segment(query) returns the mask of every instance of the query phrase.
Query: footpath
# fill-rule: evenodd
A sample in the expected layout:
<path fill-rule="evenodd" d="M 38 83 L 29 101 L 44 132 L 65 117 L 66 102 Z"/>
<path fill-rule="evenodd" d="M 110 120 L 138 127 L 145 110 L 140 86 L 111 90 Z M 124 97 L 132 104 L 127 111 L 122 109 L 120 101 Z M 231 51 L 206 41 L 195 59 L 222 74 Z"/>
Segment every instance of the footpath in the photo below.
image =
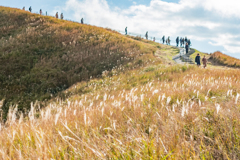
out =
<path fill-rule="evenodd" d="M 180 48 L 180 53 L 172 58 L 176 63 L 181 64 L 189 63 L 190 64 L 194 64 L 193 60 L 190 58 L 190 54 L 191 55 L 196 51 L 193 49 L 189 49 L 188 55 L 187 53 L 186 55 L 186 50 L 183 48 L 178 47 L 179 50 Z"/>

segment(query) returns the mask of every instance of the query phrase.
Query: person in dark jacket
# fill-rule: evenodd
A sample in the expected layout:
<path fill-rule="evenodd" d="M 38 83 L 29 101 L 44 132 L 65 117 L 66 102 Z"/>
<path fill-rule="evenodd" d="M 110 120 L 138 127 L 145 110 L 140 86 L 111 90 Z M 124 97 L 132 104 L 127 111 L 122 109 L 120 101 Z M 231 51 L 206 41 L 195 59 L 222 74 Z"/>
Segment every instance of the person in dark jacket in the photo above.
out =
<path fill-rule="evenodd" d="M 195 59 L 196 64 L 197 62 L 198 68 L 201 64 L 201 61 L 200 63 L 201 58 L 199 54 L 198 54 Z"/>
<path fill-rule="evenodd" d="M 148 41 L 148 30 L 145 35 L 145 36 Z"/>
<path fill-rule="evenodd" d="M 186 52 L 186 54 L 188 54 L 189 46 L 187 42 L 185 46 Z"/>
<path fill-rule="evenodd" d="M 29 10 L 31 13 L 32 11 L 32 7 L 30 5 Z"/>
<path fill-rule="evenodd" d="M 190 49 L 191 43 L 190 38 L 189 40 L 188 38 L 188 43 Z"/>
<path fill-rule="evenodd" d="M 163 45 L 165 42 L 165 36 L 162 37 Z"/>
<path fill-rule="evenodd" d="M 177 37 L 176 42 L 178 48 L 179 42 L 179 37 Z"/>
<path fill-rule="evenodd" d="M 125 29 L 125 35 L 127 35 L 127 26 Z"/>

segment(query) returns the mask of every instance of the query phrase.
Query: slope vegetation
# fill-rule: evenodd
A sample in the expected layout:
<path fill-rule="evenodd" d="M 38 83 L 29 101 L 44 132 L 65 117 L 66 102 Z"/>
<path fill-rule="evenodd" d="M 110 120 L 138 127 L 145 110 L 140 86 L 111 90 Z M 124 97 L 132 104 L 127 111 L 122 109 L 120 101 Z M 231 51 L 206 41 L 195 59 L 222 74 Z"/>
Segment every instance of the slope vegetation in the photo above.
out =
<path fill-rule="evenodd" d="M 240 60 L 224 54 L 218 51 L 218 52 L 213 53 L 210 58 L 211 61 L 216 64 L 221 65 L 227 66 L 229 67 L 233 67 L 240 68 Z"/>
<path fill-rule="evenodd" d="M 30 108 L 30 103 L 37 101 L 46 101 L 55 96 L 61 91 L 66 89 L 75 83 L 78 82 L 101 76 L 103 71 L 120 67 L 122 70 L 125 66 L 131 68 L 136 63 L 133 67 L 143 66 L 153 57 L 153 53 L 157 50 L 157 47 L 133 40 L 112 31 L 101 28 L 66 21 L 53 18 L 54 17 L 42 16 L 13 8 L 0 7 L 0 87 L 0 99 L 4 99 L 3 110 L 6 114 L 10 105 L 18 104 L 18 110 L 23 111 Z"/>
<path fill-rule="evenodd" d="M 54 43 L 50 48 L 59 47 L 48 52 L 38 52 L 31 48 L 36 40 L 35 48 L 42 37 L 32 36 L 32 42 L 26 39 L 27 43 L 21 43 L 24 47 L 14 47 L 13 44 L 19 45 L 17 35 L 26 36 L 23 29 L 12 30 L 10 35 L 6 35 L 0 43 L 6 45 L 1 57 L 21 65 L 17 66 L 10 62 L 14 70 L 1 71 L 3 76 L 8 75 L 7 71 L 22 77 L 33 75 L 29 79 L 35 78 L 36 82 L 16 79 L 8 77 L 2 83 L 9 82 L 6 94 L 16 90 L 10 88 L 20 82 L 26 85 L 27 89 L 31 88 L 35 84 L 41 86 L 46 85 L 47 91 L 36 94 L 36 99 L 49 93 L 54 94 L 53 92 L 48 92 L 50 81 L 55 85 L 59 83 L 71 85 L 67 90 L 60 89 L 58 95 L 50 100 L 44 108 L 39 109 L 39 102 L 32 103 L 30 111 L 26 116 L 18 111 L 16 106 L 10 108 L 6 122 L 0 127 L 0 159 L 240 159 L 240 104 L 239 100 L 240 92 L 240 69 L 221 67 L 223 68 L 212 67 L 205 69 L 191 65 L 172 65 L 171 58 L 178 50 L 169 46 L 165 46 L 152 42 L 139 39 L 133 40 L 129 37 L 124 37 L 114 32 L 94 27 L 81 25 L 46 17 L 45 22 L 35 30 L 32 34 L 42 27 L 43 32 L 54 26 L 58 28 L 48 37 L 54 36 L 53 40 L 46 42 L 43 48 Z M 72 46 L 73 39 L 67 41 L 68 34 L 64 35 L 65 40 L 55 40 L 65 33 L 71 33 L 75 31 L 69 38 L 79 34 L 83 30 L 86 35 L 91 28 L 98 30 L 102 34 L 111 36 L 103 38 L 98 49 L 91 50 L 95 45 L 84 48 L 82 43 L 76 40 L 76 44 Z M 82 50 L 73 50 L 80 45 L 89 57 L 85 62 L 84 58 L 78 63 L 74 55 Z M 64 66 L 71 66 L 71 63 L 82 64 L 88 72 L 76 72 L 74 67 L 63 70 Z M 26 54 L 30 57 L 39 57 L 25 64 L 24 60 L 18 63 L 17 59 Z M 15 10 L 3 8 L 10 15 L 25 14 L 29 16 L 38 16 Z M 103 48 L 101 55 L 109 54 L 99 63 L 96 57 Z M 116 43 L 110 47 L 114 47 L 104 50 L 104 44 L 110 43 L 107 38 Z M 91 69 L 97 66 L 102 69 L 96 75 Z M 57 79 L 55 75 L 49 73 L 59 73 L 63 78 Z M 66 51 L 67 60 L 59 56 Z M 125 54 L 119 59 L 111 56 L 121 54 Z M 26 73 L 17 71 L 22 65 Z M 80 75 L 80 79 L 73 80 L 74 75 Z M 11 45 L 4 42 L 14 40 Z M 121 51 L 111 51 L 115 47 Z M 89 76 L 94 76 L 89 80 L 84 82 Z M 14 35 L 16 31 L 24 33 Z M 29 95 L 20 100 L 27 100 Z M 26 93 L 28 91 L 24 90 L 18 93 Z M 154 58 L 153 51 L 158 56 Z M 70 25 L 70 29 L 63 28 Z M 7 63 L 0 67 L 7 67 Z M 18 54 L 17 49 L 23 53 Z M 20 94 L 14 96 L 21 98 Z M 107 65 L 109 70 L 105 71 Z M 43 38 L 43 42 L 48 38 Z M 88 64 L 92 68 L 87 68 Z M 65 78 L 65 82 L 60 81 Z M 97 78 L 98 74 L 102 76 Z"/>
<path fill-rule="evenodd" d="M 2 159 L 33 159 L 37 158 L 44 159 L 240 159 L 240 145 L 239 141 L 240 127 L 240 109 L 239 97 L 240 89 L 240 71 L 235 69 L 227 69 L 223 70 L 215 69 L 202 69 L 191 65 L 187 66 L 183 65 L 179 66 L 151 65 L 145 66 L 147 67 L 127 71 L 124 73 L 113 71 L 112 76 L 107 76 L 102 79 L 93 79 L 87 83 L 81 82 L 73 86 L 63 93 L 69 95 L 67 100 L 56 99 L 44 109 L 39 112 L 36 111 L 37 106 L 32 105 L 32 108 L 27 118 L 23 119 L 23 115 L 19 120 L 16 120 L 16 111 L 11 108 L 5 127 L 1 130 L 0 139 L 0 146 Z"/>

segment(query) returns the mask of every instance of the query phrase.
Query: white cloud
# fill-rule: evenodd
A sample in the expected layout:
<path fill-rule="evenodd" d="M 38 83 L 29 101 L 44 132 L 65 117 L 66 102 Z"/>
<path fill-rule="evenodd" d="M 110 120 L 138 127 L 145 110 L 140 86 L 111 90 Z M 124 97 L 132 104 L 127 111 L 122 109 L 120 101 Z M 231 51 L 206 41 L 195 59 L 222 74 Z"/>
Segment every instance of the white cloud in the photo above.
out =
<path fill-rule="evenodd" d="M 163 35 L 174 37 L 179 36 L 187 36 L 190 38 L 206 42 L 214 46 L 223 46 L 226 52 L 233 53 L 240 53 L 240 47 L 238 47 L 240 39 L 237 43 L 232 40 L 240 35 L 236 21 L 237 19 L 239 23 L 240 15 L 240 11 L 238 8 L 240 2 L 233 0 L 182 0 L 178 3 L 170 3 L 159 0 L 152 0 L 148 6 L 144 5 L 139 5 L 135 3 L 127 9 L 121 9 L 116 7 L 111 9 L 106 0 L 67 0 L 66 5 L 67 6 L 60 8 L 66 12 L 72 12 L 73 18 L 71 18 L 79 21 L 82 17 L 90 24 L 98 26 L 107 27 L 119 30 L 123 30 L 128 25 L 129 32 L 142 33 L 143 36 L 146 31 L 149 31 L 149 34 L 160 38 Z"/>

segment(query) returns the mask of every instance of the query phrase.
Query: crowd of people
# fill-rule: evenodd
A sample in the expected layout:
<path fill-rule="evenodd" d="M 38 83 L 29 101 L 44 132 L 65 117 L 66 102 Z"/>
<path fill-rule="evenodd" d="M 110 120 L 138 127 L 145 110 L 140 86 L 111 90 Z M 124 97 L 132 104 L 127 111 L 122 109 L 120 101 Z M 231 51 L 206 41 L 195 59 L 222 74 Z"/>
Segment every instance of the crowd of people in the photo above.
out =
<path fill-rule="evenodd" d="M 56 11 L 55 18 L 57 18 L 58 20 L 59 16 L 58 11 L 57 13 Z M 60 14 L 60 19 L 64 19 L 63 13 Z M 30 6 L 28 10 L 30 11 L 28 12 L 32 12 L 32 7 Z M 39 14 L 42 15 L 43 15 L 42 9 L 40 9 Z M 81 22 L 81 24 L 84 24 L 84 20 L 82 17 Z M 25 10 L 25 6 L 24 5 L 23 10 Z M 48 15 L 46 10 L 46 17 Z"/>
<path fill-rule="evenodd" d="M 183 47 L 184 49 L 184 46 L 186 50 L 186 54 L 188 54 L 189 49 L 191 45 L 191 40 L 186 37 L 185 38 L 181 37 L 182 38 L 177 37 L 176 40 L 176 46 L 179 47 Z M 163 44 L 166 43 L 167 45 L 171 45 L 171 40 L 169 35 L 167 39 L 166 39 L 164 35 L 161 40 Z M 125 35 L 128 35 L 128 29 L 126 26 L 125 31 Z M 145 34 L 145 37 L 148 41 L 148 30 Z M 156 41 L 155 37 L 153 37 L 153 41 L 155 42 Z"/>
<path fill-rule="evenodd" d="M 191 45 L 191 40 L 186 37 L 185 38 L 181 37 L 182 38 L 177 37 L 176 40 L 176 47 L 182 47 L 186 49 L 186 54 L 190 53 L 189 52 L 189 49 Z M 166 39 L 165 36 L 163 36 L 161 40 L 162 43 L 165 44 L 170 45 L 171 39 L 170 41 L 170 37 L 169 35 Z M 195 59 L 195 63 L 199 66 L 201 65 L 201 58 L 199 54 L 198 54 Z M 205 55 L 202 59 L 203 67 L 206 68 L 207 64 L 207 59 Z M 145 37 L 148 41 L 148 30 L 145 34 Z M 128 35 L 128 30 L 126 29 L 128 29 L 126 26 L 125 31 L 125 35 Z M 155 42 L 155 37 L 153 37 L 153 41 Z"/>

